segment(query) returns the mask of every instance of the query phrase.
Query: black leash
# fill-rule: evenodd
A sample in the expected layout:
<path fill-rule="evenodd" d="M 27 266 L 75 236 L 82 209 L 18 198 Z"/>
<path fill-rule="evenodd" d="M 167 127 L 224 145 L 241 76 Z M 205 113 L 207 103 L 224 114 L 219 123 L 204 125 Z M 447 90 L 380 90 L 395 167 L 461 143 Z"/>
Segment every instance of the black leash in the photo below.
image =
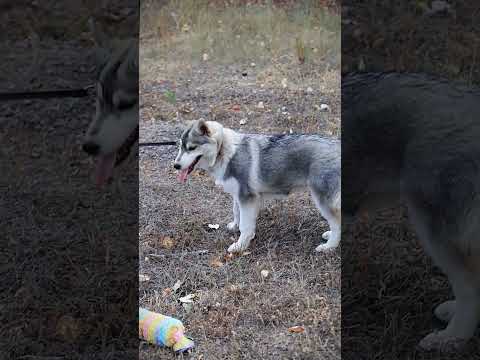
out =
<path fill-rule="evenodd" d="M 166 141 L 162 142 L 153 142 L 139 143 L 139 146 L 151 147 L 160 146 L 173 146 L 177 145 L 177 142 L 173 141 Z"/>
<path fill-rule="evenodd" d="M 8 92 L 9 93 L 0 92 L 0 101 L 20 100 L 35 99 L 63 98 L 71 97 L 72 98 L 76 98 L 88 96 L 88 89 L 94 86 L 87 86 L 86 88 L 66 90 L 56 90 L 34 91 Z M 173 146 L 177 145 L 177 141 L 165 141 L 163 142 L 153 142 L 139 143 L 139 146 L 149 147 L 164 146 Z M 131 139 L 134 143 L 138 138 L 138 131 L 136 131 L 136 137 Z"/>
<path fill-rule="evenodd" d="M 5 92 L 0 92 L 0 101 L 22 100 L 31 99 L 38 99 L 61 98 L 68 98 L 66 97 L 77 98 L 84 97 L 88 96 L 88 90 L 91 86 L 79 89 L 63 90 L 53 90 L 37 91 Z"/>

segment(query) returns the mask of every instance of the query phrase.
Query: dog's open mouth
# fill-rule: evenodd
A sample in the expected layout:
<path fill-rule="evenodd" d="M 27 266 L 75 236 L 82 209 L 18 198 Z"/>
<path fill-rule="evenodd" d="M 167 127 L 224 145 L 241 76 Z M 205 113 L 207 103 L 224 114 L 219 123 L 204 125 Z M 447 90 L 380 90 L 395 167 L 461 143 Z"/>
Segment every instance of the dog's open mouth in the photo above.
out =
<path fill-rule="evenodd" d="M 203 155 L 198 155 L 192 163 L 187 168 L 183 169 L 179 172 L 178 179 L 180 181 L 183 183 L 185 183 L 189 175 L 194 169 L 196 165 L 199 161 L 202 156 Z"/>
<path fill-rule="evenodd" d="M 127 158 L 131 151 L 132 147 L 138 139 L 139 135 L 139 127 L 137 126 L 129 135 L 124 142 L 116 152 L 108 154 L 103 155 L 99 155 L 97 160 L 96 171 L 95 177 L 97 186 L 103 186 L 111 177 L 113 170 L 113 168 L 119 165 Z"/>

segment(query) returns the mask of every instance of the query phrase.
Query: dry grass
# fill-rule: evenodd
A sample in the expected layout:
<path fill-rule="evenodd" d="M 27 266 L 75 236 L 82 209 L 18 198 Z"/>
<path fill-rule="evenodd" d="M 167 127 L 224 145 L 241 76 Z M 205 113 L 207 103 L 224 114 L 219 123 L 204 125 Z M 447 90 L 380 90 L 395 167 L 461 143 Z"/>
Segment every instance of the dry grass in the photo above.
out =
<path fill-rule="evenodd" d="M 303 1 L 292 7 L 279 7 L 268 4 L 253 4 L 249 6 L 210 6 L 208 1 L 190 1 L 172 1 L 158 9 L 154 2 L 144 5 L 141 27 L 142 31 L 141 35 L 143 46 L 141 53 L 141 73 L 150 78 L 155 75 L 160 65 L 165 67 L 163 72 L 170 74 L 188 71 L 192 64 L 207 63 L 222 65 L 235 65 L 247 67 L 253 63 L 280 82 L 284 77 L 298 86 L 308 86 L 307 82 L 328 71 L 338 72 L 340 64 L 340 17 L 315 5 L 314 1 Z"/>
<path fill-rule="evenodd" d="M 299 194 L 284 202 L 270 204 L 260 213 L 256 238 L 251 245 L 250 254 L 231 259 L 225 258 L 226 249 L 238 234 L 228 234 L 225 227 L 231 215 L 231 200 L 204 174 L 196 172 L 187 185 L 179 185 L 171 164 L 177 149 L 160 148 L 140 150 L 140 272 L 151 279 L 140 284 L 140 304 L 149 308 L 182 319 L 197 345 L 192 354 L 184 357 L 195 359 L 337 359 L 340 355 L 340 261 L 338 252 L 328 255 L 314 253 L 314 249 L 320 240 L 319 235 L 326 226 L 307 194 Z M 172 1 L 162 7 L 151 6 L 141 33 L 141 140 L 177 139 L 181 130 L 181 120 L 176 116 L 177 110 L 183 119 L 194 119 L 202 116 L 238 130 L 264 133 L 311 132 L 338 137 L 340 131 L 339 18 L 307 2 L 295 7 L 258 4 L 247 6 L 206 7 L 204 1 Z M 143 359 L 171 358 L 171 351 L 142 344 L 140 351 Z M 192 309 L 185 309 L 177 299 L 189 293 L 198 295 Z M 297 334 L 288 332 L 288 327 L 303 324 L 305 332 Z M 298 41 L 304 44 L 304 62 L 299 61 Z M 175 292 L 167 291 L 180 279 L 183 285 Z M 319 104 L 330 105 L 330 112 L 319 112 Z M 220 230 L 210 230 L 207 224 L 220 224 Z M 173 10 L 177 15 L 177 22 L 170 18 Z M 265 279 L 261 274 L 262 269 L 270 272 Z M 167 24 L 160 32 L 157 24 Z"/>

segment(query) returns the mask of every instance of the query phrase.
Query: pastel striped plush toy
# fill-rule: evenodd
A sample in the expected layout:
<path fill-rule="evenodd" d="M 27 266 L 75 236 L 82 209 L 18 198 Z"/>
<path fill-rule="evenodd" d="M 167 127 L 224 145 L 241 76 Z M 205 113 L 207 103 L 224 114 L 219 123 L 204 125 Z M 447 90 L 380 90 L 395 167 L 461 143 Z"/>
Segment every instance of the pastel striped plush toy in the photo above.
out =
<path fill-rule="evenodd" d="M 188 338 L 184 335 L 184 326 L 180 320 L 157 313 L 148 310 L 144 308 L 139 308 L 139 337 L 153 344 L 169 347 L 172 347 L 175 352 L 183 352 L 192 348 L 194 345 L 193 341 Z"/>

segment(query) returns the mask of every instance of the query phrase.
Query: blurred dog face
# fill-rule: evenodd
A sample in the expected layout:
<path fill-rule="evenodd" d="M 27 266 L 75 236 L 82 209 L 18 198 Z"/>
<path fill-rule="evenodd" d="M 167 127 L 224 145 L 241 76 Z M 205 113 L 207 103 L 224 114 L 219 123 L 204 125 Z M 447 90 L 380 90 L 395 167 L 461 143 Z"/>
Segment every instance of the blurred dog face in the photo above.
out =
<path fill-rule="evenodd" d="M 83 145 L 83 150 L 90 155 L 97 158 L 96 181 L 98 185 L 102 185 L 110 178 L 113 168 L 124 160 L 130 152 L 132 146 L 138 139 L 139 114 L 138 97 L 138 41 L 132 40 L 117 43 L 115 50 L 111 50 L 104 44 L 97 44 L 96 52 L 98 71 L 96 102 L 96 109 L 95 114 L 86 133 Z"/>

